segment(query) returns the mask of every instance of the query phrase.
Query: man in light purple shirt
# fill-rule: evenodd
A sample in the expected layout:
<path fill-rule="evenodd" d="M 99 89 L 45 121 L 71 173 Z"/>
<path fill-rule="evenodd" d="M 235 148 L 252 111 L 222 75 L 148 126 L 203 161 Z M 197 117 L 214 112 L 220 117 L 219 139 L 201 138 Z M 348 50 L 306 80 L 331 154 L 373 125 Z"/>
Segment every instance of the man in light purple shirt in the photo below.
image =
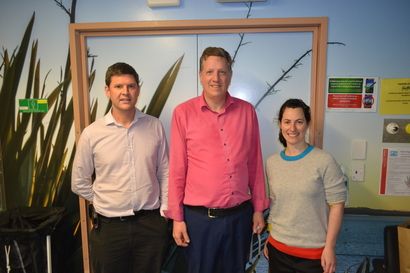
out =
<path fill-rule="evenodd" d="M 93 273 L 160 273 L 168 241 L 167 222 L 161 215 L 167 207 L 168 187 L 168 154 L 166 138 L 162 124 L 157 118 L 144 114 L 135 108 L 140 91 L 139 77 L 134 68 L 125 63 L 116 63 L 109 67 L 106 73 L 106 83 L 105 92 L 112 104 L 112 108 L 104 117 L 99 119 L 84 129 L 77 144 L 77 149 L 72 170 L 72 191 L 92 203 L 95 211 L 93 219 L 93 228 L 90 233 L 90 254 Z M 91 180 L 95 173 L 95 180 Z"/>
<path fill-rule="evenodd" d="M 254 108 L 250 103 L 230 96 L 228 90 L 232 75 L 232 60 L 228 52 L 221 48 L 209 47 L 204 50 L 200 60 L 200 80 L 203 87 L 203 94 L 177 106 L 173 114 L 171 132 L 170 159 L 169 202 L 167 216 L 173 219 L 173 234 L 176 244 L 185 248 L 189 273 L 243 273 L 248 256 L 252 232 L 260 233 L 265 225 L 262 211 L 268 208 L 269 202 L 266 193 L 257 117 Z"/>

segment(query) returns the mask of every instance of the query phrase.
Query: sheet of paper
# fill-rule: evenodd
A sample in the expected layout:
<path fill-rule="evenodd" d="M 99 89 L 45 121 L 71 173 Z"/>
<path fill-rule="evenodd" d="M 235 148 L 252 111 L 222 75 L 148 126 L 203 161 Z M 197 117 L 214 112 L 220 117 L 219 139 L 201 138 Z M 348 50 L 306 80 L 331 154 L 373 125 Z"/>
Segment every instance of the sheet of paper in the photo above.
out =
<path fill-rule="evenodd" d="M 383 148 L 381 175 L 380 188 L 379 193 L 383 195 L 410 196 L 410 148 Z"/>

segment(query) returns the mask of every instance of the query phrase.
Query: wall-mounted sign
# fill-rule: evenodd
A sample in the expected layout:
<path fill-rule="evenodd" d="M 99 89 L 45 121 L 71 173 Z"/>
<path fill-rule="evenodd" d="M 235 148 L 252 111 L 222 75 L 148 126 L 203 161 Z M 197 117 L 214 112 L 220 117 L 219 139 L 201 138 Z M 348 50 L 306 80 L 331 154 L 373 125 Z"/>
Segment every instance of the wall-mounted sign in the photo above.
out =
<path fill-rule="evenodd" d="M 398 78 L 394 79 L 381 79 L 380 107 L 379 112 L 383 115 L 395 114 L 404 115 L 410 114 L 410 78 Z"/>
<path fill-rule="evenodd" d="M 379 193 L 382 195 L 410 196 L 410 148 L 383 148 L 382 161 L 381 176 Z"/>
<path fill-rule="evenodd" d="M 361 112 L 376 112 L 378 88 L 378 78 L 374 77 L 329 77 L 327 84 L 327 92 L 326 105 L 328 111 L 338 111 Z"/>
<path fill-rule="evenodd" d="M 46 99 L 19 99 L 19 112 L 24 113 L 47 113 L 48 111 L 48 100 Z"/>
<path fill-rule="evenodd" d="M 384 126 L 383 135 L 383 142 L 386 143 L 410 143 L 410 119 L 386 119 L 385 118 L 383 128 Z"/>

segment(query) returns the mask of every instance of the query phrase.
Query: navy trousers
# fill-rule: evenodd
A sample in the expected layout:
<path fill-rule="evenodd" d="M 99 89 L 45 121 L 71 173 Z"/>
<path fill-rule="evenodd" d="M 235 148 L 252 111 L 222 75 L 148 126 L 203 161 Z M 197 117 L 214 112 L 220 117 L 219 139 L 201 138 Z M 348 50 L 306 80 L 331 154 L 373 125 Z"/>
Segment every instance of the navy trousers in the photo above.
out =
<path fill-rule="evenodd" d="M 251 202 L 241 210 L 229 215 L 210 219 L 207 215 L 191 209 L 187 207 L 184 208 L 185 220 L 190 240 L 189 246 L 184 249 L 186 256 L 188 273 L 244 273 L 246 264 L 249 258 L 249 254 L 252 232 L 252 219 L 253 211 Z"/>

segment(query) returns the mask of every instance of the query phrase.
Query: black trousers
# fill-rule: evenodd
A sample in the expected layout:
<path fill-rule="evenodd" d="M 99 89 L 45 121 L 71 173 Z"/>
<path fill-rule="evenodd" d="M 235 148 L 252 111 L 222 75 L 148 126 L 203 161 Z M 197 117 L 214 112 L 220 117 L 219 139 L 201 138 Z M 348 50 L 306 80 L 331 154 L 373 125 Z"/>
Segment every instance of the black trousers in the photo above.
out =
<path fill-rule="evenodd" d="M 267 245 L 268 249 L 269 261 L 269 273 L 323 273 L 323 269 L 321 265 L 321 259 L 306 259 L 293 256 L 289 255 L 278 250 L 268 243 Z"/>
<path fill-rule="evenodd" d="M 90 238 L 90 258 L 94 273 L 160 273 L 169 239 L 166 220 L 160 216 L 159 211 L 153 211 L 136 217 L 128 218 L 123 221 L 116 219 L 99 218 L 98 228 L 91 231 Z"/>

